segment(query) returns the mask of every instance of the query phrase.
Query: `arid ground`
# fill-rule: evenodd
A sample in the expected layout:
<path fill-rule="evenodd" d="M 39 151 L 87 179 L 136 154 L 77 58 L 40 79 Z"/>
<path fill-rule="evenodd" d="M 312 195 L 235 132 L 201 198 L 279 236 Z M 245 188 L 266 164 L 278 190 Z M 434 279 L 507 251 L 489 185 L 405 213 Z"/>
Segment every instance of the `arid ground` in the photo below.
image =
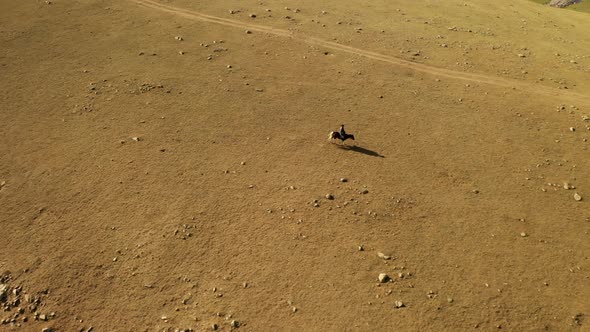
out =
<path fill-rule="evenodd" d="M 572 10 L 551 8 L 523 0 L 468 1 L 254 0 L 199 1 L 189 0 L 0 0 L 0 306 L 0 331 L 266 331 L 590 331 L 590 14 Z M 357 138 L 343 143 L 326 140 L 342 123 Z"/>

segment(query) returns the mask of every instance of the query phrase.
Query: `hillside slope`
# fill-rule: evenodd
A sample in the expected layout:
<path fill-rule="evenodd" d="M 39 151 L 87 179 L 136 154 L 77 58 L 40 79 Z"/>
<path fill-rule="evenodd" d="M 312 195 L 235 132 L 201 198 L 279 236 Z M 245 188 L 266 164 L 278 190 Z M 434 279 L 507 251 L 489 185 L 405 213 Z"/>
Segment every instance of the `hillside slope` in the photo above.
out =
<path fill-rule="evenodd" d="M 36 331 L 48 326 L 57 331 L 174 331 L 178 329 L 266 331 L 462 331 L 466 330 L 549 331 L 586 331 L 590 325 L 590 204 L 590 96 L 589 15 L 543 7 L 528 1 L 384 1 L 336 0 L 291 2 L 155 0 L 18 2 L 4 0 L 0 2 L 0 155 L 0 284 L 5 286 L 0 331 Z M 342 123 L 357 139 L 340 145 L 325 140 Z M 381 272 L 391 278 L 379 283 Z"/>

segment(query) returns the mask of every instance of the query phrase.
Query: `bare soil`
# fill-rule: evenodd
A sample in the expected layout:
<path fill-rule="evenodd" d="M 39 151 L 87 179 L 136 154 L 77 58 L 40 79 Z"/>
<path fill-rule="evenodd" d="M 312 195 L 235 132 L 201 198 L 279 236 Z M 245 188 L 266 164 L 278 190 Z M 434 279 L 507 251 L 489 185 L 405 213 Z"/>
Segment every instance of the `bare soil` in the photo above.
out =
<path fill-rule="evenodd" d="M 195 330 L 284 331 L 590 331 L 590 59 L 589 14 L 554 9 L 527 1 L 303 1 L 76 0 L 36 1 L 0 1 L 0 286 L 0 331 L 158 331 Z M 325 139 L 343 123 L 356 140 L 338 144 Z M 390 278 L 379 282 L 381 272 Z"/>

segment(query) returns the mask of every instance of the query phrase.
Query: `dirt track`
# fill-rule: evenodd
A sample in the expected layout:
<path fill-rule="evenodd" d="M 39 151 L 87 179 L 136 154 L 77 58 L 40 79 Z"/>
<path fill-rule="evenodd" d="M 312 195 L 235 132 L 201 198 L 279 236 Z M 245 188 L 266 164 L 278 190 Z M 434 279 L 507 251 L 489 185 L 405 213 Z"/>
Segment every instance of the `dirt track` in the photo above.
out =
<path fill-rule="evenodd" d="M 541 86 L 519 81 L 506 79 L 485 75 L 462 72 L 439 68 L 386 55 L 366 50 L 348 46 L 328 41 L 315 37 L 303 37 L 297 36 L 290 31 L 259 25 L 208 15 L 201 13 L 159 3 L 155 1 L 145 0 L 132 0 L 140 5 L 178 15 L 191 19 L 195 19 L 207 22 L 224 25 L 237 28 L 244 29 L 285 37 L 335 51 L 339 51 L 372 59 L 426 73 L 433 75 L 475 83 L 479 83 L 511 88 L 518 88 L 528 93 L 541 94 L 562 98 L 566 98 L 571 101 L 579 103 L 590 104 L 590 96 L 583 94 Z"/>

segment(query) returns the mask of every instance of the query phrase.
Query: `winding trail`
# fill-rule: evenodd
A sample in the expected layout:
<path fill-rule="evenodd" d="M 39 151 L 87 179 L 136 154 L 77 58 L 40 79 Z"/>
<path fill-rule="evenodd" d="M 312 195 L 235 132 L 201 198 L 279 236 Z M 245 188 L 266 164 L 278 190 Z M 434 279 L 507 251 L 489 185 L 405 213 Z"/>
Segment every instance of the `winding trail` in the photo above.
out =
<path fill-rule="evenodd" d="M 131 0 L 139 5 L 184 17 L 188 19 L 197 20 L 274 35 L 291 39 L 308 44 L 355 55 L 426 73 L 437 76 L 477 83 L 486 84 L 515 89 L 529 93 L 543 95 L 567 100 L 569 102 L 576 102 L 590 105 L 590 96 L 567 90 L 553 88 L 537 84 L 494 76 L 450 70 L 410 61 L 383 54 L 313 37 L 299 36 L 287 30 L 249 23 L 205 14 L 164 4 L 151 0 Z"/>

